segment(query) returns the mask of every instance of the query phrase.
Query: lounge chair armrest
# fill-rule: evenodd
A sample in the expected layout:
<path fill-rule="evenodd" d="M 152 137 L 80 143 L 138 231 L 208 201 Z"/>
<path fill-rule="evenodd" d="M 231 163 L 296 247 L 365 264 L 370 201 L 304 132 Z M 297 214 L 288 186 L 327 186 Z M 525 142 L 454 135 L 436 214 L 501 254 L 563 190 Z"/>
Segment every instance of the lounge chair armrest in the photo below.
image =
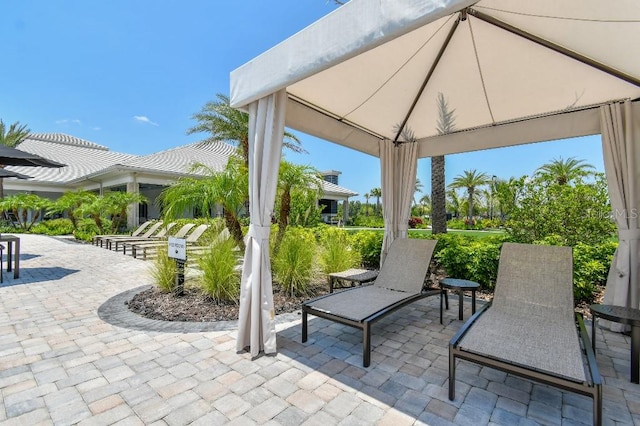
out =
<path fill-rule="evenodd" d="M 481 315 L 491 306 L 491 302 L 489 302 L 483 306 L 474 314 L 469 318 L 452 338 L 449 344 L 451 346 L 457 346 L 464 335 L 470 329 L 473 324 L 479 317 Z"/>
<path fill-rule="evenodd" d="M 576 322 L 581 339 L 584 347 L 591 378 L 593 385 L 601 385 L 602 381 L 597 365 L 595 354 L 593 351 L 589 337 L 585 327 L 583 317 L 581 313 L 576 312 L 575 316 Z"/>

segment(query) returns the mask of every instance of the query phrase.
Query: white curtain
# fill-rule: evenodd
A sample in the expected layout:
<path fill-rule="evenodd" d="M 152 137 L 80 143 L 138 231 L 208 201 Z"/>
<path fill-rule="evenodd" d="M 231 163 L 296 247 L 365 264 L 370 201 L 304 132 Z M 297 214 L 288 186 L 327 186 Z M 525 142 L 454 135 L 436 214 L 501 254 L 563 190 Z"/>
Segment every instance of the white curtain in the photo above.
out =
<path fill-rule="evenodd" d="M 251 355 L 255 358 L 262 349 L 266 353 L 276 353 L 276 338 L 269 243 L 271 219 L 276 191 L 284 130 L 285 106 L 287 98 L 286 91 L 282 90 L 249 104 L 249 183 L 250 225 L 246 240 L 246 248 L 242 275 L 239 317 L 239 326 L 236 349 L 240 351 L 249 346 Z"/>
<path fill-rule="evenodd" d="M 407 238 L 411 204 L 414 195 L 417 166 L 417 142 L 405 142 L 396 146 L 391 140 L 383 140 L 379 143 L 381 167 L 383 211 L 385 228 L 381 258 L 382 264 L 393 241 L 398 238 Z"/>
<path fill-rule="evenodd" d="M 629 101 L 618 103 L 601 106 L 601 128 L 605 169 L 614 218 L 618 228 L 619 245 L 615 253 L 608 277 L 604 300 L 605 304 L 636 308 L 640 308 L 640 266 L 640 231 L 638 215 L 640 211 L 640 142 L 640 123 L 633 119 L 633 104 Z M 615 331 L 622 331 L 623 325 L 607 322 L 606 326 Z"/>

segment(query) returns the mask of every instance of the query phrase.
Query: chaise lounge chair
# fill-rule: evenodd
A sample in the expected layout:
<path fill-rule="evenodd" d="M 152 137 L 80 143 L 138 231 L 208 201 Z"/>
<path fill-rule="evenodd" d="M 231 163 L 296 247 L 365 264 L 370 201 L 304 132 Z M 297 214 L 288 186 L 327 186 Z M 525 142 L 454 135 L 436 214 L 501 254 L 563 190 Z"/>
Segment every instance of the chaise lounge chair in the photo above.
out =
<path fill-rule="evenodd" d="M 150 237 L 155 234 L 159 232 L 163 224 L 163 221 L 157 221 L 150 226 L 144 233 L 137 236 L 127 235 L 118 235 L 106 236 L 103 238 L 101 240 L 100 246 L 108 249 L 112 249 L 113 243 L 119 241 L 129 240 L 133 238 L 143 238 Z"/>
<path fill-rule="evenodd" d="M 188 231 L 196 225 L 192 223 L 186 232 L 179 232 L 184 230 L 184 228 L 174 235 L 177 238 L 183 238 L 186 236 L 185 240 L 188 247 L 196 243 L 198 240 L 208 228 L 209 224 L 203 224 L 199 225 L 187 236 Z M 141 243 L 136 243 L 132 245 L 132 254 L 135 259 L 142 252 L 143 260 L 147 260 L 147 255 L 150 250 L 152 251 L 166 245 L 165 241 L 160 242 L 155 240 L 155 242 Z"/>
<path fill-rule="evenodd" d="M 422 290 L 430 262 L 437 241 L 422 239 L 399 239 L 394 241 L 378 276 L 372 285 L 363 286 L 323 296 L 304 302 L 302 306 L 302 342 L 307 342 L 307 315 L 310 314 L 363 330 L 363 367 L 370 366 L 371 343 L 371 325 L 396 310 L 423 297 L 440 294 L 440 290 Z"/>
<path fill-rule="evenodd" d="M 151 225 L 152 221 L 147 221 L 142 224 L 129 235 L 115 234 L 109 234 L 97 235 L 93 236 L 92 240 L 92 244 L 97 246 L 98 244 L 101 248 L 103 245 L 103 241 L 109 238 L 114 237 L 135 237 L 139 235 L 150 225 Z"/>
<path fill-rule="evenodd" d="M 470 318 L 452 339 L 449 346 L 449 400 L 455 399 L 455 371 L 457 358 L 473 362 L 593 398 L 593 423 L 600 426 L 602 419 L 602 389 L 600 376 L 582 317 L 574 312 L 573 287 L 573 262 L 571 248 L 565 247 L 504 243 L 502 248 L 493 302 L 486 305 Z"/>

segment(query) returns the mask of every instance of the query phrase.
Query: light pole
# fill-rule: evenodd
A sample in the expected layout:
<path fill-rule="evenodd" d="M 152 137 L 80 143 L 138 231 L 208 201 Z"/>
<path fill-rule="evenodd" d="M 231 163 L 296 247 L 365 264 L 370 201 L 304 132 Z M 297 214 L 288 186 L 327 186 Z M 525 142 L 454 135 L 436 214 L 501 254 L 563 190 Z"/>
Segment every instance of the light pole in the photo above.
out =
<path fill-rule="evenodd" d="M 493 174 L 491 178 L 490 197 L 490 220 L 493 220 L 494 212 L 493 198 L 495 185 L 497 177 Z"/>

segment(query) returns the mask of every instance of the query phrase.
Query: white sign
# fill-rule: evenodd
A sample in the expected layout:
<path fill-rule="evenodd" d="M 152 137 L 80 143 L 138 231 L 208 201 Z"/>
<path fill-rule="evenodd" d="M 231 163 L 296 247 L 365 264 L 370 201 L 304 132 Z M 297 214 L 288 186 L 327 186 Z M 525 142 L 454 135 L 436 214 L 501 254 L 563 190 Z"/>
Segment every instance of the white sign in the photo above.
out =
<path fill-rule="evenodd" d="M 186 239 L 177 238 L 173 237 L 168 237 L 168 254 L 169 258 L 172 258 L 180 260 L 186 260 Z"/>

